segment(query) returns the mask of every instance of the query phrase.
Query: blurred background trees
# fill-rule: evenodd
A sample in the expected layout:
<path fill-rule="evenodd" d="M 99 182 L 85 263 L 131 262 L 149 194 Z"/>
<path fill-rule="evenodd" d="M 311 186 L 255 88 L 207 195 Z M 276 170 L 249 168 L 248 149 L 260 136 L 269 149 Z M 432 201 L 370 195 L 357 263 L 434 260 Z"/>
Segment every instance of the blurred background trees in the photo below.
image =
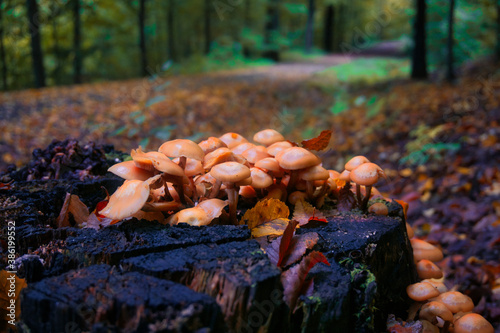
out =
<path fill-rule="evenodd" d="M 413 44 L 417 46 L 413 59 L 418 61 L 419 77 L 425 77 L 425 69 L 454 73 L 453 68 L 469 60 L 495 54 L 500 57 L 499 0 L 455 0 L 452 7 L 449 0 L 229 0 L 140 0 L 124 1 L 102 0 L 0 0 L 0 89 L 5 90 L 129 78 L 157 74 L 168 60 L 173 61 L 175 72 L 196 72 L 259 63 L 262 59 L 289 60 L 288 54 L 301 55 L 336 52 L 359 53 L 381 41 L 399 40 L 410 57 Z M 417 15 L 420 4 L 426 4 L 425 17 Z M 419 17 L 426 19 L 418 35 L 414 30 L 419 24 Z"/>

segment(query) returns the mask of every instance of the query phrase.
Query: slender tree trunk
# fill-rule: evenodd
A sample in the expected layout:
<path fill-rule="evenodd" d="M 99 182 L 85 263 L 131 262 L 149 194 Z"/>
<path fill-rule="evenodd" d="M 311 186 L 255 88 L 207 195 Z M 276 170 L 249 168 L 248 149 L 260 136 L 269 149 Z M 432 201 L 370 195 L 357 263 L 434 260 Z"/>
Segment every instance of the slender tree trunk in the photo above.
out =
<path fill-rule="evenodd" d="M 59 12 L 58 13 L 57 3 L 53 2 L 51 5 L 51 18 L 52 38 L 53 42 L 52 51 L 55 61 L 55 66 L 53 72 L 51 73 L 55 83 L 57 85 L 61 83 L 61 74 L 60 57 L 60 53 L 58 33 L 57 19 Z"/>
<path fill-rule="evenodd" d="M 173 2 L 176 0 L 168 0 L 169 2 L 167 17 L 167 22 L 168 52 L 169 58 L 174 61 L 178 61 L 175 45 L 174 22 L 175 3 Z"/>
<path fill-rule="evenodd" d="M 496 28 L 497 34 L 496 55 L 497 60 L 500 61 L 500 0 L 497 0 L 497 6 L 496 4 L 497 14 L 497 24 Z"/>
<path fill-rule="evenodd" d="M 454 60 L 453 51 L 453 32 L 454 18 L 455 0 L 449 0 L 449 5 L 448 26 L 447 49 L 447 73 L 446 75 L 447 81 L 452 82 L 455 80 L 455 76 L 453 64 Z"/>
<path fill-rule="evenodd" d="M 139 27 L 139 46 L 140 50 L 141 72 L 141 76 L 148 76 L 147 63 L 147 55 L 145 35 L 145 17 L 146 13 L 145 2 L 147 0 L 139 0 L 139 15 L 138 19 Z"/>
<path fill-rule="evenodd" d="M 323 46 L 324 50 L 329 53 L 333 52 L 333 42 L 334 28 L 334 24 L 335 10 L 334 5 L 328 5 L 326 9 L 325 18 L 324 17 Z"/>
<path fill-rule="evenodd" d="M 315 4 L 315 0 L 308 0 L 308 13 L 306 26 L 305 39 L 305 51 L 306 53 L 310 53 L 312 49 L 314 33 L 314 24 Z"/>
<path fill-rule="evenodd" d="M 278 47 L 272 37 L 279 33 L 279 0 L 271 0 L 267 7 L 267 15 L 265 29 L 264 41 L 268 48 L 263 54 L 263 57 L 270 59 L 274 61 L 279 61 L 280 57 Z"/>
<path fill-rule="evenodd" d="M 204 51 L 205 55 L 209 54 L 210 50 L 211 38 L 211 0 L 205 0 L 204 3 L 204 41 L 205 43 L 204 47 Z"/>
<path fill-rule="evenodd" d="M 337 5 L 335 16 L 336 14 L 336 19 L 334 19 L 334 33 L 333 52 L 337 52 L 341 51 L 341 46 L 344 40 L 345 20 L 345 6 L 341 3 Z"/>
<path fill-rule="evenodd" d="M 29 29 L 31 40 L 31 49 L 35 81 L 35 85 L 38 89 L 45 86 L 45 71 L 43 61 L 43 54 L 41 46 L 41 29 L 38 16 L 40 14 L 36 0 L 26 0 L 27 12 L 29 24 Z"/>
<path fill-rule="evenodd" d="M 73 0 L 73 31 L 74 35 L 73 42 L 74 57 L 73 62 L 74 72 L 74 76 L 73 80 L 75 84 L 82 83 L 82 79 L 81 75 L 82 71 L 82 63 L 81 40 L 81 29 L 80 0 Z"/>
<path fill-rule="evenodd" d="M 416 0 L 416 4 L 417 10 L 416 16 L 414 24 L 414 46 L 412 60 L 412 68 L 411 77 L 415 79 L 425 79 L 428 77 L 427 68 L 426 45 L 426 0 Z"/>
<path fill-rule="evenodd" d="M 7 80 L 7 68 L 5 51 L 4 42 L 4 25 L 2 19 L 2 14 L 3 14 L 1 9 L 3 0 L 0 0 L 0 59 L 2 78 L 2 90 L 6 91 L 8 89 Z"/>

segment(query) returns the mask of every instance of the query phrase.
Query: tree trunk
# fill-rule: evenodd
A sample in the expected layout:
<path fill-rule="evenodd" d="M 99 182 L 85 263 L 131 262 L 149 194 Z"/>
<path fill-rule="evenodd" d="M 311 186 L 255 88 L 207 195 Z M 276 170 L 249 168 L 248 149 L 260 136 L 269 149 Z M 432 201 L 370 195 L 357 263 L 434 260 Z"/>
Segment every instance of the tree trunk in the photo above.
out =
<path fill-rule="evenodd" d="M 426 79 L 428 76 L 427 70 L 426 47 L 426 0 L 416 0 L 416 5 L 417 9 L 416 16 L 414 24 L 414 46 L 412 60 L 412 70 L 411 77 L 415 79 Z"/>
<path fill-rule="evenodd" d="M 81 25 L 80 4 L 80 0 L 73 0 L 73 31 L 74 35 L 73 42 L 74 57 L 73 61 L 74 73 L 73 82 L 76 84 L 82 83 L 82 79 L 81 75 L 82 69 L 82 63 L 81 40 Z"/>
<path fill-rule="evenodd" d="M 169 0 L 169 3 L 167 17 L 167 22 L 168 52 L 169 58 L 174 61 L 178 61 L 175 45 L 174 23 L 175 0 Z"/>
<path fill-rule="evenodd" d="M 337 52 L 341 51 L 340 45 L 341 45 L 344 39 L 344 37 L 345 23 L 344 25 L 345 19 L 344 15 L 345 13 L 345 6 L 341 3 L 337 5 L 336 12 L 336 19 L 334 19 L 334 25 L 335 25 L 333 33 L 334 34 L 333 51 Z"/>
<path fill-rule="evenodd" d="M 61 83 L 61 70 L 60 51 L 58 33 L 57 19 L 59 12 L 57 7 L 59 3 L 53 2 L 51 5 L 51 19 L 52 37 L 53 43 L 52 52 L 55 60 L 55 64 L 53 72 L 51 74 L 53 78 L 55 84 L 57 85 Z"/>
<path fill-rule="evenodd" d="M 264 41 L 267 46 L 267 50 L 263 53 L 263 57 L 270 59 L 274 61 L 279 61 L 280 56 L 278 47 L 275 42 L 274 37 L 279 31 L 279 0 L 271 0 L 267 7 L 267 16 L 266 20 Z"/>
<path fill-rule="evenodd" d="M 323 47 L 325 51 L 329 53 L 333 52 L 333 45 L 334 25 L 335 9 L 333 5 L 328 5 L 326 9 L 326 11 L 324 21 L 324 29 L 323 34 L 324 32 L 323 39 L 324 37 L 323 43 Z"/>
<path fill-rule="evenodd" d="M 145 11 L 146 13 L 145 4 L 145 0 L 139 0 L 139 15 L 138 19 L 139 27 L 139 46 L 140 50 L 141 72 L 141 76 L 148 76 L 147 63 L 146 41 L 145 39 Z"/>
<path fill-rule="evenodd" d="M 496 53 L 496 57 L 499 62 L 500 60 L 500 0 L 497 0 L 497 6 L 496 4 L 497 14 L 497 24 L 496 28 L 497 32 L 497 36 Z"/>
<path fill-rule="evenodd" d="M 306 53 L 310 53 L 312 49 L 314 33 L 314 22 L 315 4 L 315 0 L 308 0 L 308 14 L 306 26 L 305 39 L 305 51 Z"/>
<path fill-rule="evenodd" d="M 41 28 L 39 22 L 39 14 L 40 14 L 36 0 L 28 0 L 26 1 L 30 35 L 31 39 L 31 49 L 34 75 L 35 79 L 35 87 L 40 88 L 45 87 L 45 71 L 43 61 L 43 54 L 41 46 Z"/>
<path fill-rule="evenodd" d="M 0 0 L 0 59 L 2 78 L 2 90 L 6 91 L 8 89 L 7 82 L 7 68 L 5 52 L 4 41 L 4 34 L 2 16 L 3 13 L 1 9 L 3 0 Z"/>
<path fill-rule="evenodd" d="M 447 71 L 446 78 L 448 82 L 452 82 L 455 80 L 455 76 L 453 64 L 454 59 L 453 54 L 453 28 L 454 18 L 455 0 L 450 0 L 449 5 L 448 26 L 447 49 Z"/>
<path fill-rule="evenodd" d="M 205 44 L 204 47 L 204 51 L 205 55 L 208 55 L 210 51 L 211 37 L 211 1 L 209 0 L 205 0 L 204 3 L 204 40 Z"/>

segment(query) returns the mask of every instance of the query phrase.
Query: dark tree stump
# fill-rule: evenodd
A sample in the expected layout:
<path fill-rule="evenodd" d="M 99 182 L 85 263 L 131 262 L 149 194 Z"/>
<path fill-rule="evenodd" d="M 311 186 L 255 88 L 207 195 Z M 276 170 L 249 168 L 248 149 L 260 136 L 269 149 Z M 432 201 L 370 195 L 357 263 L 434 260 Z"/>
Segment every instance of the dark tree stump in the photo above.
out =
<path fill-rule="evenodd" d="M 205 329 L 212 331 L 224 331 L 225 326 L 220 309 L 213 298 L 196 292 L 179 284 L 134 272 L 119 274 L 112 267 L 105 265 L 97 265 L 68 273 L 33 284 L 23 291 L 21 307 L 22 315 L 22 326 L 27 327 L 29 332 L 72 332 L 81 330 L 95 332 L 145 332 L 149 331 L 166 332 L 189 332 Z"/>

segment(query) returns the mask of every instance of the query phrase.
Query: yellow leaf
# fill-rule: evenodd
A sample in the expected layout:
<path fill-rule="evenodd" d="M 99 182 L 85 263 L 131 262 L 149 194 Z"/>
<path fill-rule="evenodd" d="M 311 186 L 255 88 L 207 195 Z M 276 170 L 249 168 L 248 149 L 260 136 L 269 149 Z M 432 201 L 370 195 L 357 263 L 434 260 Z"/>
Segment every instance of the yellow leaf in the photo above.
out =
<path fill-rule="evenodd" d="M 290 213 L 288 208 L 285 203 L 277 199 L 267 199 L 257 203 L 255 207 L 251 209 L 246 212 L 240 222 L 247 224 L 249 229 L 252 229 L 266 222 L 274 220 L 280 218 L 288 218 Z"/>
<path fill-rule="evenodd" d="M 252 236 L 255 238 L 266 236 L 281 236 L 286 228 L 289 222 L 289 220 L 285 218 L 280 218 L 264 223 L 256 227 L 251 230 Z"/>

